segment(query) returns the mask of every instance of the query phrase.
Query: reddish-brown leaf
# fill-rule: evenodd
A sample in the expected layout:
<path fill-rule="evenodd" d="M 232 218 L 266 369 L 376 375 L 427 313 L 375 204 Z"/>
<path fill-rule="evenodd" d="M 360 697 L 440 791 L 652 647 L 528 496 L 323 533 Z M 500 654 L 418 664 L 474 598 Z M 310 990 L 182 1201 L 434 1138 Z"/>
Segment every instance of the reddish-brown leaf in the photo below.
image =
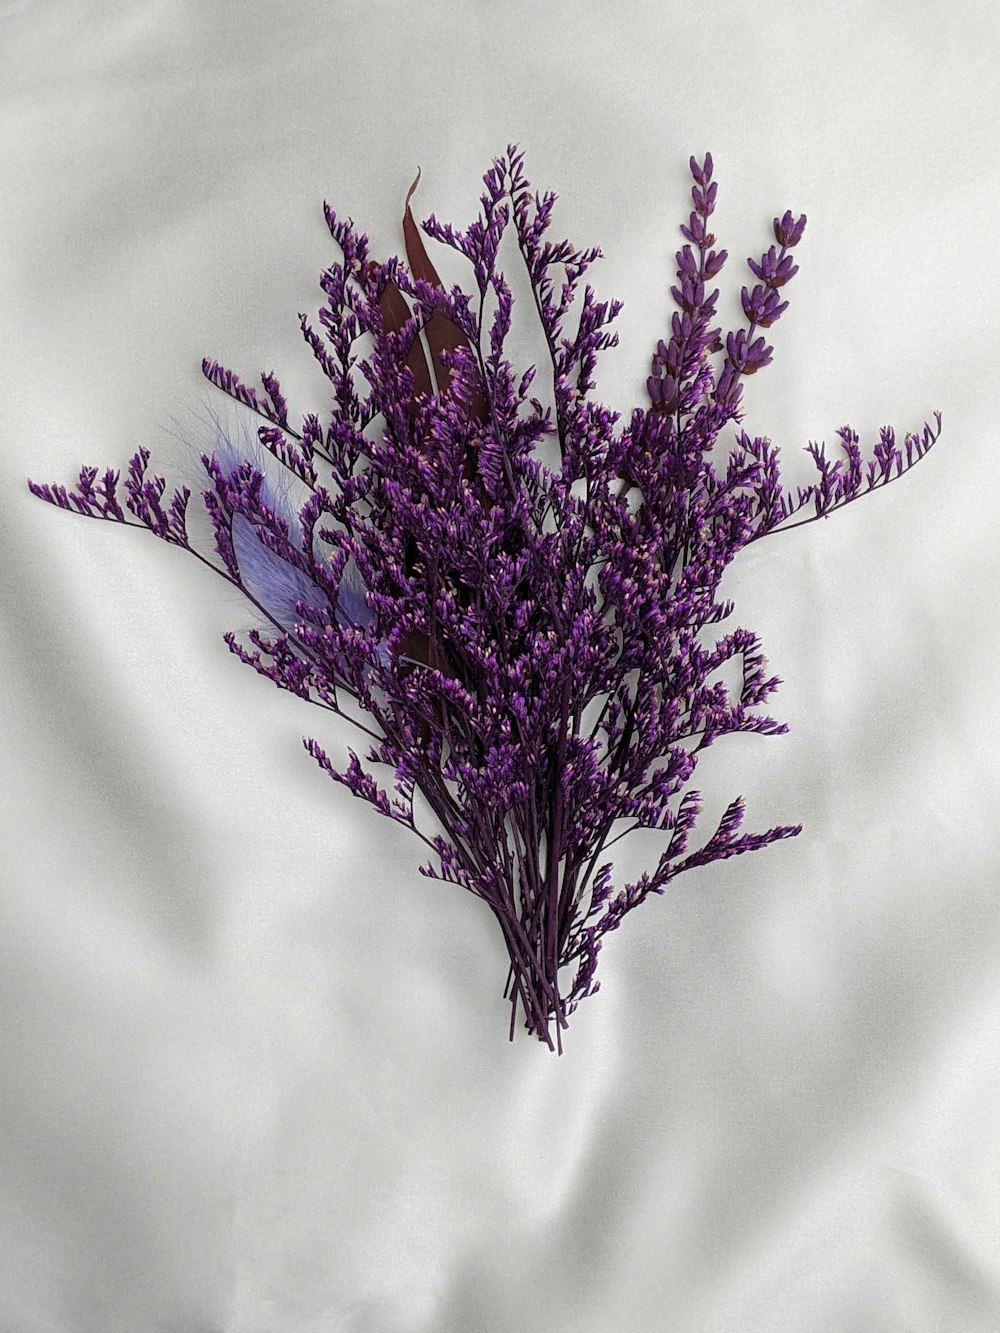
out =
<path fill-rule="evenodd" d="M 397 333 L 411 317 L 412 312 L 398 287 L 394 283 L 388 282 L 379 300 L 379 308 L 387 332 Z M 408 352 L 406 364 L 414 376 L 414 400 L 422 395 L 428 396 L 434 392 L 430 371 L 419 336 L 415 336 Z M 369 267 L 369 274 L 377 269 L 377 265 L 373 262 Z"/>
<path fill-rule="evenodd" d="M 472 352 L 471 344 L 463 331 L 446 315 L 438 313 L 432 316 L 425 328 L 425 332 L 439 392 L 446 394 L 451 384 L 451 371 L 443 365 L 442 352 L 452 353 L 463 347 Z M 404 243 L 411 276 L 443 291 L 443 284 L 426 251 L 421 234 L 411 211 L 410 202 L 419 182 L 420 174 L 419 170 L 406 195 L 403 220 Z M 477 387 L 472 396 L 469 413 L 473 420 L 485 421 L 487 417 L 487 403 L 481 388 Z"/>

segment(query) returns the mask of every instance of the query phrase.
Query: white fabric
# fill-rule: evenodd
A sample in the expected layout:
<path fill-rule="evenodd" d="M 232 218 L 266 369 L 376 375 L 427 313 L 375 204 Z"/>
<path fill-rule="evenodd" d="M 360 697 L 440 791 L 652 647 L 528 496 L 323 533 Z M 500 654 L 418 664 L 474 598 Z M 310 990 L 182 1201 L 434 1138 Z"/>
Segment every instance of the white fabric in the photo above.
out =
<path fill-rule="evenodd" d="M 9 0 L 0 6 L 0 347 L 2 351 L 4 887 L 0 903 L 0 1327 L 7 1333 L 562 1333 L 982 1333 L 1000 1328 L 1000 900 L 997 895 L 999 523 L 996 502 L 1000 151 L 995 95 L 1000 13 L 991 1 L 783 4 L 346 3 L 335 0 Z M 851 421 L 869 444 L 882 422 L 913 429 L 941 407 L 945 436 L 912 475 L 831 520 L 759 544 L 733 569 L 726 588 L 786 683 L 773 704 L 790 735 L 720 742 L 698 774 L 714 809 L 742 790 L 755 828 L 802 820 L 800 839 L 685 876 L 607 941 L 600 994 L 577 1011 L 561 1059 L 522 1036 L 507 1045 L 501 936 L 477 902 L 416 874 L 421 848 L 326 780 L 298 744 L 305 731 L 340 753 L 352 736 L 239 665 L 220 638 L 247 618 L 224 584 L 150 537 L 57 513 L 29 497 L 22 479 L 71 481 L 80 462 L 121 464 L 141 443 L 172 473 L 212 394 L 197 371 L 206 353 L 246 375 L 276 368 L 296 409 L 324 404 L 295 316 L 318 306 L 317 273 L 336 255 L 319 211 L 323 197 L 368 228 L 380 254 L 400 251 L 400 203 L 419 163 L 418 212 L 464 224 L 474 215 L 481 174 L 511 140 L 525 147 L 533 181 L 560 194 L 555 231 L 606 250 L 594 283 L 628 303 L 599 379 L 608 402 L 639 402 L 650 353 L 665 328 L 678 224 L 688 211 L 687 156 L 711 149 L 717 162 L 724 318 L 736 322 L 744 256 L 761 252 L 772 216 L 789 207 L 810 217 L 772 366 L 750 385 L 747 424 L 781 443 L 793 478 L 812 476 L 799 447 Z"/>

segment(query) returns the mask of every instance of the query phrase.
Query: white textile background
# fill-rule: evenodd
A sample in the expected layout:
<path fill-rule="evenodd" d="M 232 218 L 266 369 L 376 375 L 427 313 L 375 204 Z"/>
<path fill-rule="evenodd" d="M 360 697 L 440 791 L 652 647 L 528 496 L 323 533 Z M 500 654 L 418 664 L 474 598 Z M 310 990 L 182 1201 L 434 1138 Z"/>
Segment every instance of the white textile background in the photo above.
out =
<path fill-rule="evenodd" d="M 0 900 L 0 1331 L 22 1333 L 975 1333 L 1000 1329 L 1000 856 L 998 852 L 998 428 L 1000 144 L 996 95 L 1000 13 L 992 0 L 778 3 L 348 3 L 343 0 L 0 0 L 0 318 L 2 458 L 3 890 Z M 811 476 L 800 447 L 850 421 L 869 445 L 886 421 L 905 431 L 943 410 L 943 440 L 909 477 L 830 520 L 755 545 L 725 584 L 786 683 L 773 703 L 790 734 L 720 742 L 698 774 L 716 809 L 742 790 L 754 828 L 802 820 L 801 838 L 688 875 L 629 919 L 602 952 L 603 989 L 575 1014 L 561 1059 L 524 1037 L 507 1044 L 502 939 L 479 903 L 417 874 L 421 847 L 324 779 L 298 743 L 307 730 L 340 754 L 352 737 L 241 666 L 220 641 L 247 616 L 221 580 L 150 537 L 58 513 L 28 496 L 24 477 L 70 482 L 81 462 L 120 464 L 142 444 L 174 478 L 212 394 L 197 370 L 206 353 L 250 378 L 273 367 L 298 410 L 324 406 L 295 316 L 319 304 L 318 273 L 337 254 L 322 223 L 322 199 L 365 226 L 380 254 L 400 251 L 400 203 L 419 163 L 418 211 L 465 225 L 475 212 L 481 174 L 510 141 L 522 145 L 533 180 L 560 193 L 555 232 L 606 251 L 592 275 L 602 294 L 624 298 L 620 347 L 604 358 L 600 390 L 617 407 L 641 400 L 649 355 L 664 330 L 690 153 L 714 152 L 720 189 L 716 231 L 731 255 L 719 312 L 735 324 L 745 255 L 760 254 L 774 213 L 810 214 L 772 366 L 749 385 L 746 423 L 780 443 L 792 478 Z M 449 254 L 439 264 L 449 282 L 466 277 Z"/>

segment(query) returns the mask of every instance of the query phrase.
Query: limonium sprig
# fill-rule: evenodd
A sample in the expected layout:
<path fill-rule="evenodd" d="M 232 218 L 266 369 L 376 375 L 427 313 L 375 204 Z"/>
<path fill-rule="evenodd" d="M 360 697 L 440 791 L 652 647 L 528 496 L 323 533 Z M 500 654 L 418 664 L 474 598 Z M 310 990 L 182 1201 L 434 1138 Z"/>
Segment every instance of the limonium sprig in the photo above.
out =
<path fill-rule="evenodd" d="M 273 372 L 256 389 L 212 359 L 202 363 L 207 379 L 259 420 L 257 450 L 241 449 L 221 426 L 201 460 L 207 482 L 200 495 L 215 538 L 211 554 L 197 547 L 186 524 L 190 491 L 149 472 L 149 451 L 140 448 L 124 472 L 84 466 L 75 489 L 29 482 L 34 495 L 78 514 L 141 528 L 197 556 L 252 603 L 259 626 L 225 640 L 235 655 L 283 689 L 346 720 L 368 738 L 366 751 L 338 765 L 314 737 L 304 745 L 330 777 L 421 840 L 428 854 L 420 873 L 473 892 L 495 915 L 509 959 L 510 1036 L 518 1024 L 558 1051 L 569 1013 L 600 986 L 595 973 L 603 940 L 637 907 L 689 869 L 755 850 L 801 832 L 797 823 L 747 833 L 742 797 L 731 800 L 715 828 L 701 831 L 702 796 L 690 785 L 701 753 L 722 736 L 787 730 L 761 709 L 781 682 L 769 674 L 758 636 L 744 628 L 716 630 L 734 609 L 718 592 L 725 569 L 744 548 L 768 535 L 821 518 L 897 478 L 927 452 L 940 432 L 940 416 L 899 443 L 887 426 L 867 453 L 849 426 L 839 430 L 837 454 L 808 445 L 819 478 L 790 491 L 782 482 L 777 445 L 741 427 L 744 383 L 772 360 L 769 330 L 783 314 L 806 218 L 783 214 L 741 293 L 744 324 L 725 334 L 717 324 L 715 280 L 728 258 L 709 229 L 717 194 L 711 155 L 690 162 L 692 207 L 678 252 L 669 335 L 657 343 L 647 384 L 649 402 L 624 418 L 594 398 L 597 357 L 615 343 L 620 302 L 600 300 L 585 277 L 601 251 L 549 239 L 556 196 L 530 187 L 521 152 L 511 146 L 485 174 L 480 214 L 464 232 L 430 218 L 422 232 L 460 255 L 471 269 L 471 290 L 443 287 L 406 200 L 403 224 L 406 261 L 375 259 L 367 237 L 326 206 L 326 221 L 341 255 L 320 277 L 325 301 L 316 321 L 300 315 L 301 333 L 332 388 L 327 405 L 293 418 Z M 499 253 L 505 237 L 523 265 L 547 351 L 536 397 L 537 367 L 515 367 L 506 352 L 515 302 Z M 656 865 L 616 888 L 611 847 L 640 828 L 661 834 Z M 278 486 L 267 465 L 279 465 L 288 484 Z"/>

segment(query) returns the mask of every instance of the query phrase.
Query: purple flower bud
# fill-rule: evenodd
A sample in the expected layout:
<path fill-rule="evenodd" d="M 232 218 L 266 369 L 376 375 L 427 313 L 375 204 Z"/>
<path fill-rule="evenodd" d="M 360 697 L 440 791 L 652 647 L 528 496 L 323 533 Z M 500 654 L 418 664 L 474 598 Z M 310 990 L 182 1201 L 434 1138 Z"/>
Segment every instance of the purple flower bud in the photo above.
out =
<path fill-rule="evenodd" d="M 798 244 L 804 232 L 807 219 L 803 213 L 796 221 L 790 211 L 786 211 L 781 219 L 775 218 L 773 222 L 773 229 L 775 238 L 779 244 L 787 248 L 791 248 Z"/>

